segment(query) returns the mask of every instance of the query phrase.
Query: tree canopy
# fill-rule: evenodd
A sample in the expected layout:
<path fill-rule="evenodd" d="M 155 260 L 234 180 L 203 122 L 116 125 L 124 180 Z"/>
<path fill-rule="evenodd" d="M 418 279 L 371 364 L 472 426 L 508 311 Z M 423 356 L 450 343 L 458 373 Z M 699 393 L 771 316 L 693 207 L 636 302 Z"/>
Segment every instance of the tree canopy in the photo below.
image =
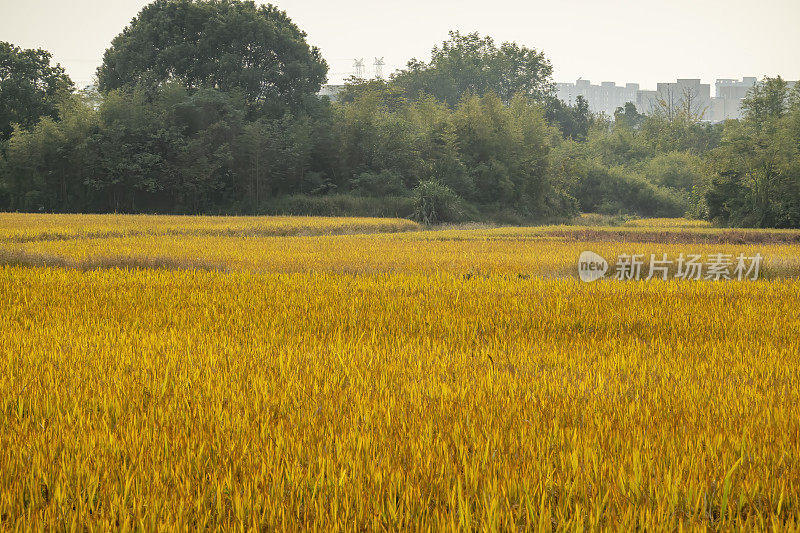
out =
<path fill-rule="evenodd" d="M 144 8 L 125 30 L 113 40 L 98 71 L 99 89 L 104 92 L 122 88 L 143 87 L 151 91 L 167 83 L 179 83 L 190 89 L 216 89 L 225 92 L 241 92 L 250 106 L 280 114 L 286 109 L 295 109 L 302 105 L 305 98 L 318 92 L 327 75 L 327 66 L 318 49 L 307 44 L 305 35 L 285 13 L 272 5 L 257 5 L 252 1 L 230 0 L 157 0 Z"/>
<path fill-rule="evenodd" d="M 552 66 L 543 53 L 514 43 L 506 42 L 497 47 L 492 37 L 482 37 L 476 32 L 463 35 L 457 31 L 450 31 L 450 39 L 433 48 L 430 62 L 426 63 L 415 59 L 409 61 L 406 68 L 394 75 L 394 82 L 405 90 L 408 96 L 415 97 L 420 93 L 431 95 L 453 106 L 468 92 L 481 96 L 493 91 L 503 102 L 509 103 L 515 94 L 543 101 L 552 91 Z"/>
<path fill-rule="evenodd" d="M 6 42 L 0 42 L 0 143 L 9 137 L 15 123 L 24 128 L 31 128 L 43 117 L 57 118 L 58 102 L 73 89 L 73 84 L 60 65 L 51 65 L 51 53 L 40 49 L 22 49 Z"/>

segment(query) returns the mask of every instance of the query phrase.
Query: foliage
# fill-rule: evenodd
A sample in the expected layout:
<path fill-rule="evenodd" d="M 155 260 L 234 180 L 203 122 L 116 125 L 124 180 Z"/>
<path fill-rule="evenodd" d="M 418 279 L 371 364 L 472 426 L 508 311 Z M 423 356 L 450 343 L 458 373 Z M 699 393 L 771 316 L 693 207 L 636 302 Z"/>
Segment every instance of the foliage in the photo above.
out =
<path fill-rule="evenodd" d="M 350 180 L 351 189 L 354 193 L 366 196 L 380 197 L 391 196 L 401 196 L 407 194 L 407 189 L 400 174 L 390 170 L 383 170 L 379 173 L 365 172 Z"/>
<path fill-rule="evenodd" d="M 88 152 L 83 149 L 88 138 L 96 132 L 98 127 L 98 116 L 75 98 L 61 103 L 57 109 L 61 119 L 57 122 L 49 117 L 43 117 L 31 130 L 16 130 L 9 141 L 7 148 L 7 160 L 3 168 L 5 186 L 8 194 L 9 208 L 13 210 L 78 212 L 91 209 L 94 193 L 82 185 L 92 177 Z"/>
<path fill-rule="evenodd" d="M 126 29 L 113 40 L 98 71 L 99 87 L 105 93 L 117 89 L 142 87 L 153 92 L 166 83 L 178 83 L 189 89 L 217 89 L 224 92 L 241 92 L 248 104 L 259 111 L 279 116 L 287 110 L 301 108 L 308 97 L 316 93 L 326 78 L 327 66 L 316 47 L 309 47 L 305 40 L 306 35 L 281 11 L 273 5 L 256 5 L 253 1 L 231 0 L 214 1 L 202 0 L 157 0 L 143 8 Z"/>
<path fill-rule="evenodd" d="M 527 98 L 516 96 L 507 106 L 492 92 L 483 97 L 465 95 L 454 110 L 431 97 L 387 101 L 384 97 L 384 85 L 362 86 L 358 92 L 334 106 L 340 146 L 338 151 L 339 175 L 351 175 L 349 182 L 340 184 L 361 192 L 370 189 L 377 193 L 398 193 L 402 183 L 407 194 L 428 176 L 435 176 L 439 183 L 468 203 L 480 206 L 503 206 L 515 210 L 524 217 L 532 219 L 545 217 L 548 199 L 554 194 L 547 177 L 547 154 L 550 148 L 551 131 L 539 106 Z M 380 175 L 385 180 L 381 188 L 376 183 Z"/>
<path fill-rule="evenodd" d="M 701 157 L 688 152 L 669 152 L 659 154 L 645 162 L 642 168 L 642 175 L 648 182 L 671 191 L 678 197 L 685 199 L 687 206 L 686 213 L 695 218 L 707 218 L 707 209 L 704 196 L 710 185 L 711 180 L 710 171 Z"/>
<path fill-rule="evenodd" d="M 406 68 L 393 76 L 393 83 L 403 89 L 408 97 L 415 98 L 422 94 L 431 95 L 453 107 L 467 94 L 482 96 L 493 92 L 508 104 L 515 95 L 527 96 L 541 102 L 552 90 L 552 66 L 543 53 L 511 42 L 504 42 L 498 48 L 491 36 L 482 37 L 476 32 L 463 35 L 457 31 L 450 31 L 450 39 L 433 48 L 430 61 L 426 63 L 415 59 L 409 61 Z"/>
<path fill-rule="evenodd" d="M 12 209 L 40 211 L 94 211 L 195 213 L 237 208 L 255 210 L 260 203 L 277 195 L 319 188 L 311 160 L 324 135 L 314 137 L 315 121 L 308 117 L 294 118 L 290 116 L 248 122 L 246 104 L 237 96 L 210 89 L 189 92 L 181 86 L 171 85 L 163 88 L 153 99 L 140 90 L 131 93 L 116 91 L 107 94 L 96 111 L 75 97 L 63 107 L 61 121 L 44 120 L 34 129 L 16 131 L 8 145 L 7 177 Z"/>
<path fill-rule="evenodd" d="M 546 116 L 549 122 L 558 127 L 565 139 L 569 139 L 577 141 L 586 141 L 588 136 L 590 127 L 593 123 L 594 119 L 589 109 L 588 101 L 579 95 L 574 105 L 569 105 L 554 97 L 548 98 L 547 103 Z"/>
<path fill-rule="evenodd" d="M 721 145 L 714 151 L 712 161 L 717 174 L 706 196 L 710 217 L 720 223 L 735 226 L 776 227 L 800 227 L 800 85 L 791 93 L 785 82 L 780 77 L 767 79 L 755 86 L 743 103 L 745 115 L 743 121 L 727 123 Z"/>
<path fill-rule="evenodd" d="M 603 151 L 607 150 L 606 141 L 615 137 L 603 136 L 599 142 L 585 143 L 566 141 L 552 151 L 551 158 L 551 170 L 557 187 L 576 199 L 581 211 L 608 214 L 632 214 L 651 217 L 673 217 L 682 216 L 688 209 L 685 196 L 655 180 L 651 181 L 647 179 L 641 170 L 636 167 L 622 165 L 624 160 L 602 156 Z"/>
<path fill-rule="evenodd" d="M 419 222 L 427 225 L 458 221 L 465 215 L 460 199 L 450 188 L 435 180 L 425 180 L 420 182 L 414 190 L 414 211 L 413 218 Z"/>
<path fill-rule="evenodd" d="M 301 194 L 281 196 L 268 201 L 259 209 L 266 214 L 315 216 L 328 217 L 398 217 L 410 220 L 414 212 L 414 206 L 413 199 L 404 192 L 403 195 L 373 196 L 337 193 L 318 196 L 305 195 Z"/>
<path fill-rule="evenodd" d="M 615 124 L 634 130 L 636 130 L 640 128 L 646 117 L 647 116 L 638 112 L 635 105 L 631 102 L 627 102 L 624 106 L 617 108 L 614 114 Z"/>
<path fill-rule="evenodd" d="M 52 55 L 48 52 L 40 49 L 21 49 L 9 43 L 0 41 L 0 149 L 11 134 L 15 125 L 24 128 L 30 128 L 36 125 L 42 117 L 58 118 L 58 107 L 64 96 L 73 89 L 73 84 L 60 65 L 51 66 Z"/>
<path fill-rule="evenodd" d="M 343 104 L 349 104 L 365 96 L 370 95 L 379 99 L 382 105 L 391 111 L 397 111 L 407 104 L 408 100 L 402 88 L 396 84 L 382 79 L 372 79 L 366 80 L 357 78 L 353 75 L 346 82 L 342 91 L 337 94 L 336 102 Z"/>

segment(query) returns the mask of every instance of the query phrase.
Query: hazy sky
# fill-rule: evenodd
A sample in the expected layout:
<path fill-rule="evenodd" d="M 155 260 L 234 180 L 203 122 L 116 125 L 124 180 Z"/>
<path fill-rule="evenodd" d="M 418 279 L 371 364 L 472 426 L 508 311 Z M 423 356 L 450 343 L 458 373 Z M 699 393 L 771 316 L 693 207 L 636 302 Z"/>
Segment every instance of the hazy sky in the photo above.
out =
<path fill-rule="evenodd" d="M 447 30 L 476 31 L 493 36 L 497 42 L 510 40 L 544 51 L 553 64 L 555 81 L 573 81 L 579 77 L 593 81 L 638 82 L 645 88 L 655 88 L 655 82 L 698 77 L 711 84 L 717 78 L 775 75 L 794 80 L 800 78 L 800 0 L 526 0 L 407 0 L 382 3 L 363 0 L 277 0 L 277 4 L 307 33 L 309 42 L 319 47 L 330 66 L 329 82 L 336 83 L 353 73 L 353 58 L 364 58 L 370 74 L 375 56 L 385 56 L 385 74 L 405 65 L 411 57 L 427 60 L 432 46 L 447 38 Z M 90 82 L 112 38 L 121 31 L 148 1 L 144 0 L 0 0 L 0 39 L 27 48 L 41 47 L 50 51 L 80 87 Z"/>

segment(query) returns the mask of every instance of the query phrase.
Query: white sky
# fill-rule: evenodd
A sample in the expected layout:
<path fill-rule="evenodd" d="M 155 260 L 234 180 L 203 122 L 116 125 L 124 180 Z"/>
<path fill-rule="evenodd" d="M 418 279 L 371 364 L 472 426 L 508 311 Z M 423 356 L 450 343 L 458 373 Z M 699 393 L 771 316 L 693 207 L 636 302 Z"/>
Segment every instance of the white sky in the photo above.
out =
<path fill-rule="evenodd" d="M 448 30 L 475 31 L 492 36 L 498 42 L 510 40 L 544 51 L 553 64 L 555 81 L 573 81 L 579 77 L 593 81 L 638 82 L 645 88 L 654 89 L 657 82 L 685 78 L 699 78 L 712 83 L 717 78 L 776 75 L 793 80 L 800 78 L 800 0 L 527 0 L 406 0 L 387 2 L 371 2 L 363 0 L 275 0 L 308 35 L 309 42 L 319 47 L 330 66 L 329 81 L 336 84 L 353 72 L 353 59 L 364 58 L 370 75 L 375 55 L 385 57 L 385 74 L 403 66 L 412 56 L 427 61 L 432 46 L 447 38 Z M 107 46 L 148 1 L 144 0 L 0 0 L 0 39 L 27 48 L 41 47 L 50 51 L 79 86 L 89 84 Z"/>

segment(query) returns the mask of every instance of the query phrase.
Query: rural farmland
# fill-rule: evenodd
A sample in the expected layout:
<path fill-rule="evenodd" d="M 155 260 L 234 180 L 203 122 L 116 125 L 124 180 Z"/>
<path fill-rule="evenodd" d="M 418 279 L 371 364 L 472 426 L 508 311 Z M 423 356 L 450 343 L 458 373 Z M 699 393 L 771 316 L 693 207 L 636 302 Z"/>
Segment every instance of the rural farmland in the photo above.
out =
<path fill-rule="evenodd" d="M 800 231 L 724 230 L 693 221 L 636 219 L 613 227 L 582 217 L 575 225 L 511 228 L 471 225 L 429 229 L 404 220 L 362 219 L 90 216 L 5 214 L 0 219 L 0 523 L 6 528 L 154 530 L 167 523 L 181 529 L 341 530 L 692 529 L 796 529 L 800 499 L 800 363 L 796 340 L 800 334 Z M 580 281 L 577 260 L 584 249 L 611 259 L 623 254 L 762 254 L 765 259 L 759 280 L 668 279 Z"/>

